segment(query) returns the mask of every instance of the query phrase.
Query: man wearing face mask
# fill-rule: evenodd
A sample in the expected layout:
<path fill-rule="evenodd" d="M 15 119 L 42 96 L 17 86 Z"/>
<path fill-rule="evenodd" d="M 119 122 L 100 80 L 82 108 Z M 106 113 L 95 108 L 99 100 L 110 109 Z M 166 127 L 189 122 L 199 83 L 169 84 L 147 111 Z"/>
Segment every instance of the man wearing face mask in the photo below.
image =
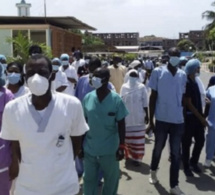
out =
<path fill-rule="evenodd" d="M 66 74 L 60 70 L 59 69 L 61 65 L 61 62 L 59 58 L 54 58 L 52 61 L 53 74 L 55 74 L 55 79 L 53 83 L 52 81 L 52 88 L 58 92 L 62 92 L 65 91 L 65 90 L 68 86 L 68 82 Z"/>
<path fill-rule="evenodd" d="M 92 79 L 93 73 L 97 68 L 101 67 L 101 61 L 96 57 L 92 57 L 92 58 L 89 62 L 89 71 L 90 73 L 88 75 L 81 77 L 78 81 L 75 92 L 75 95 L 81 102 L 86 95 L 87 94 L 92 91 L 96 89 L 93 87 L 91 82 L 90 79 Z M 77 157 L 76 160 L 76 169 L 78 173 L 79 177 L 81 177 L 84 171 L 83 166 L 82 160 Z M 114 87 L 109 81 L 108 85 L 108 89 L 115 91 Z"/>
<path fill-rule="evenodd" d="M 35 55 L 30 58 L 25 67 L 25 78 L 28 86 L 31 93 L 16 99 L 6 105 L 3 116 L 2 130 L 0 136 L 3 139 L 12 141 L 12 162 L 10 168 L 10 176 L 11 180 L 17 177 L 15 188 L 16 195 L 33 195 L 38 194 L 50 195 L 57 194 L 74 195 L 78 193 L 79 189 L 79 184 L 77 174 L 75 170 L 73 158 L 79 153 L 80 147 L 80 137 L 88 130 L 88 126 L 85 121 L 81 104 L 77 98 L 58 93 L 52 93 L 51 88 L 51 83 L 54 79 L 52 72 L 52 65 L 50 60 L 44 56 L 40 55 Z M 17 149 L 20 144 L 21 160 L 19 165 L 19 159 L 17 155 Z"/>
<path fill-rule="evenodd" d="M 121 60 L 122 61 L 120 57 L 116 55 L 113 58 L 113 65 L 109 66 L 108 68 L 110 71 L 110 81 L 114 86 L 116 90 L 116 91 L 119 95 L 121 87 L 122 86 L 124 82 L 124 78 L 126 73 L 126 67 L 121 64 Z"/>
<path fill-rule="evenodd" d="M 201 151 L 204 145 L 204 127 L 208 126 L 208 124 L 203 114 L 203 109 L 200 90 L 195 78 L 197 76 L 199 76 L 200 70 L 200 61 L 196 59 L 190 59 L 192 60 L 188 61 L 185 67 L 185 71 L 187 75 L 187 80 L 185 98 L 185 130 L 182 141 L 182 153 L 184 168 L 184 172 L 186 176 L 190 176 L 190 177 L 194 176 L 192 172 L 192 170 L 197 173 L 201 173 L 201 170 L 198 165 L 198 161 L 201 153 Z M 190 147 L 192 143 L 192 138 L 194 138 L 195 142 L 192 154 L 192 156 L 190 159 Z"/>
<path fill-rule="evenodd" d="M 78 69 L 83 66 L 85 65 L 85 60 L 83 59 L 82 58 L 83 55 L 82 54 L 80 51 L 76 51 L 74 54 L 75 61 L 72 63 L 72 65 L 75 69 L 78 74 Z"/>
<path fill-rule="evenodd" d="M 154 129 L 155 143 L 152 156 L 150 174 L 149 181 L 152 185 L 158 182 L 156 174 L 163 149 L 165 145 L 168 135 L 169 138 L 171 154 L 170 177 L 170 193 L 176 195 L 185 195 L 178 186 L 179 171 L 180 161 L 180 150 L 181 138 L 183 134 L 184 129 L 183 106 L 182 107 L 183 94 L 185 93 L 186 81 L 186 76 L 185 72 L 178 68 L 180 52 L 177 48 L 171 48 L 169 51 L 169 55 L 170 57 L 168 65 L 155 68 L 152 72 L 149 83 L 149 87 L 150 87 L 152 91 L 150 97 L 150 102 L 149 106 L 150 110 L 150 125 L 151 129 Z M 156 123 L 154 128 L 154 116 L 155 114 Z"/>
<path fill-rule="evenodd" d="M 104 178 L 104 185 L 102 194 L 112 195 L 116 195 L 117 193 L 119 178 L 119 161 L 123 159 L 124 155 L 125 124 L 125 117 L 129 114 L 122 100 L 117 93 L 109 90 L 107 86 L 110 76 L 109 70 L 105 68 L 97 68 L 94 72 L 91 80 L 93 86 L 96 90 L 91 92 L 86 95 L 83 101 L 83 107 L 85 116 L 87 121 L 90 128 L 89 132 L 85 135 L 84 150 L 84 168 L 85 172 L 84 177 L 84 195 L 90 195 L 95 194 L 98 189 L 98 173 L 101 168 Z"/>
<path fill-rule="evenodd" d="M 65 73 L 67 77 L 68 83 L 68 87 L 62 92 L 69 95 L 74 95 L 75 88 L 75 84 L 76 84 L 78 80 L 78 76 L 76 71 L 74 67 L 69 64 L 69 55 L 67 54 L 62 54 L 60 58 L 62 65 L 63 66 L 60 66 L 59 70 Z"/>

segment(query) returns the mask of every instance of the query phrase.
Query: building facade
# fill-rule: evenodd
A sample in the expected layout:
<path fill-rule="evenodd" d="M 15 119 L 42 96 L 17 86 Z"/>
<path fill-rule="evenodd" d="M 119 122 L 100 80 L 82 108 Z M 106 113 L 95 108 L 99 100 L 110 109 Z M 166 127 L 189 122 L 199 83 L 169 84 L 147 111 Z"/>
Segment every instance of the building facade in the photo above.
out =
<path fill-rule="evenodd" d="M 128 33 L 93 33 L 93 35 L 103 40 L 104 42 L 107 46 L 136 46 L 138 45 L 139 33 L 135 32 L 132 32 Z"/>
<path fill-rule="evenodd" d="M 58 56 L 62 53 L 70 53 L 72 48 L 80 49 L 82 45 L 82 40 L 81 35 L 76 34 L 72 32 L 72 28 L 73 29 L 96 30 L 92 27 L 91 27 L 72 17 L 46 17 L 48 18 L 40 17 L 0 17 L 0 51 L 7 56 L 14 56 L 14 51 L 13 44 L 8 43 L 6 39 L 16 37 L 19 32 L 25 35 L 28 39 L 33 41 L 35 43 L 43 43 L 50 47 L 52 51 L 53 56 Z"/>
<path fill-rule="evenodd" d="M 198 50 L 203 50 L 205 46 L 205 32 L 202 30 L 192 30 L 194 31 L 190 31 L 186 33 L 179 33 L 179 38 L 180 40 L 187 39 L 193 42 Z"/>

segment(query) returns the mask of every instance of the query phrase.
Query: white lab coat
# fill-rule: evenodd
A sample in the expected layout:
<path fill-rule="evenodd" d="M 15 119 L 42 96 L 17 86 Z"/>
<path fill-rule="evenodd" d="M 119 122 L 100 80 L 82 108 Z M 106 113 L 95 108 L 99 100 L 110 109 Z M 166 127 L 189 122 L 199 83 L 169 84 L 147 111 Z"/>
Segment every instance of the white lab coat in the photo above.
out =
<path fill-rule="evenodd" d="M 59 70 L 56 74 L 54 82 L 54 88 L 56 89 L 62 86 L 68 86 L 69 84 L 68 85 L 69 80 L 68 82 L 67 77 L 65 73 Z"/>
<path fill-rule="evenodd" d="M 57 195 L 61 194 L 66 195 L 73 195 L 78 193 L 79 187 L 78 177 L 74 165 L 72 144 L 70 136 L 79 136 L 84 134 L 89 128 L 85 121 L 81 104 L 77 98 L 59 93 L 53 93 L 52 99 L 47 108 L 45 109 L 43 118 L 31 103 L 31 95 L 28 94 L 12 101 L 6 105 L 3 115 L 3 122 L 0 137 L 7 140 L 19 140 L 22 156 L 19 173 L 15 186 L 15 195 Z"/>
<path fill-rule="evenodd" d="M 62 66 L 59 68 L 59 70 L 65 73 L 67 77 L 75 79 L 77 81 L 78 81 L 78 77 L 77 73 L 75 69 L 72 65 L 68 65 L 70 66 L 65 70 L 64 69 Z M 75 85 L 69 81 L 68 82 L 68 87 L 61 93 L 64 93 L 70 95 L 74 95 L 74 90 L 75 92 L 74 87 Z"/>

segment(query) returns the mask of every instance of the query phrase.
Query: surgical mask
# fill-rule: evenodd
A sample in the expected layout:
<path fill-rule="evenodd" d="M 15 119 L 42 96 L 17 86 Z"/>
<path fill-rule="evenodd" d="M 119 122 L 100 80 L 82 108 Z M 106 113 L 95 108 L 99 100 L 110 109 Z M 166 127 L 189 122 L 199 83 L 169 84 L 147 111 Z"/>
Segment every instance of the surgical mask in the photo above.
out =
<path fill-rule="evenodd" d="M 65 66 L 69 65 L 69 61 L 62 61 L 62 65 Z"/>
<path fill-rule="evenodd" d="M 141 67 L 140 67 L 136 70 L 140 73 L 142 69 Z"/>
<path fill-rule="evenodd" d="M 129 81 L 131 85 L 135 85 L 138 79 L 137 77 L 129 77 Z"/>
<path fill-rule="evenodd" d="M 179 64 L 180 60 L 180 58 L 175 56 L 170 57 L 170 60 L 169 61 L 172 66 L 175 67 Z"/>
<path fill-rule="evenodd" d="M 54 71 L 58 71 L 59 70 L 59 66 L 57 65 L 52 65 L 53 72 Z"/>
<path fill-rule="evenodd" d="M 181 68 L 184 72 L 185 70 L 185 66 L 182 66 Z"/>
<path fill-rule="evenodd" d="M 4 68 L 5 71 L 7 67 L 7 64 L 2 64 Z"/>
<path fill-rule="evenodd" d="M 93 77 L 91 81 L 92 81 L 92 86 L 96 89 L 100 89 L 98 88 L 102 87 L 102 79 L 97 77 Z"/>
<path fill-rule="evenodd" d="M 122 63 L 117 63 L 117 67 L 119 67 L 121 64 Z"/>
<path fill-rule="evenodd" d="M 200 73 L 195 73 L 195 77 L 199 77 L 200 75 Z"/>
<path fill-rule="evenodd" d="M 9 83 L 13 85 L 17 84 L 20 80 L 21 78 L 21 74 L 20 73 L 16 73 L 12 72 L 14 73 L 8 73 L 7 80 L 8 78 Z"/>
<path fill-rule="evenodd" d="M 44 95 L 47 91 L 49 87 L 49 80 L 45 77 L 41 76 L 38 74 L 34 74 L 34 75 L 29 78 L 28 77 L 27 84 L 28 86 L 30 91 L 32 91 L 30 92 L 36 96 L 40 96 Z"/>

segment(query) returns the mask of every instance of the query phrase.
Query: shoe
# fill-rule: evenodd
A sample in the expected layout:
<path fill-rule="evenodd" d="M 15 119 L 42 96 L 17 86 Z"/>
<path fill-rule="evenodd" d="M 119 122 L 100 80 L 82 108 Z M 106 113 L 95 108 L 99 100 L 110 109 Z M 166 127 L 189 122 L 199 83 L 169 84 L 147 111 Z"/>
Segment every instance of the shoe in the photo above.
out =
<path fill-rule="evenodd" d="M 150 173 L 149 182 L 150 184 L 154 184 L 158 182 L 157 175 L 156 176 L 157 171 L 152 171 L 151 169 Z"/>
<path fill-rule="evenodd" d="M 193 172 L 197 173 L 201 173 L 202 171 L 197 164 L 190 164 L 191 168 L 192 168 Z"/>
<path fill-rule="evenodd" d="M 190 169 L 189 167 L 188 169 L 184 169 L 184 172 L 187 177 L 193 177 L 194 175 Z"/>
<path fill-rule="evenodd" d="M 176 187 L 170 189 L 170 194 L 175 195 L 185 195 L 180 189 L 178 186 L 174 186 Z"/>
<path fill-rule="evenodd" d="M 211 162 L 211 160 L 207 160 L 206 158 L 204 165 L 204 166 L 208 168 L 211 167 L 212 160 Z"/>
<path fill-rule="evenodd" d="M 132 164 L 136 167 L 142 166 L 141 165 L 141 163 L 137 161 L 132 161 Z"/>

